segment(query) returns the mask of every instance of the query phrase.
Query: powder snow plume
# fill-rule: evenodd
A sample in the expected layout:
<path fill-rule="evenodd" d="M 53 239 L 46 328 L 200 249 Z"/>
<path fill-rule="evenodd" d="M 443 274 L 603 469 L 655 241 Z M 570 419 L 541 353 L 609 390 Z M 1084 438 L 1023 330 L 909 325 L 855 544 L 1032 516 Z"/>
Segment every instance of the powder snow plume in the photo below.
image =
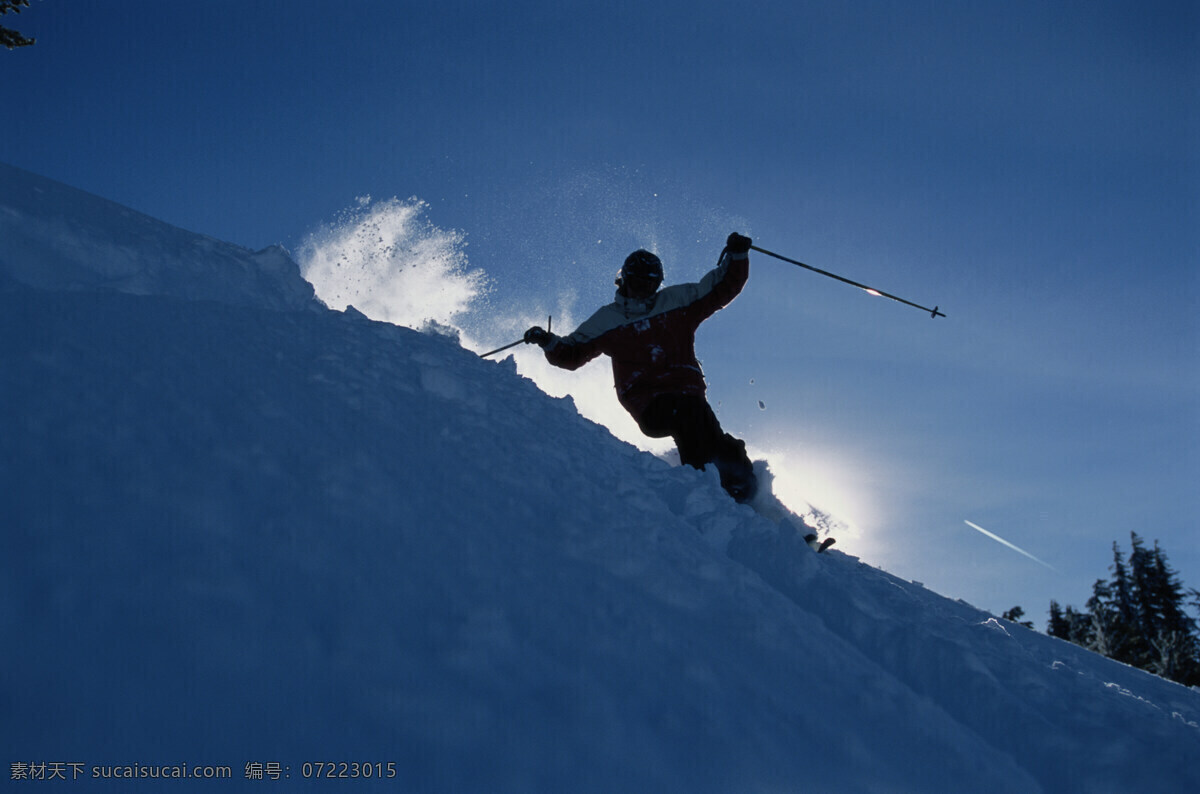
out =
<path fill-rule="evenodd" d="M 453 326 L 456 318 L 468 311 L 473 300 L 488 289 L 482 269 L 469 270 L 464 233 L 440 229 L 424 217 L 429 204 L 414 197 L 403 201 L 397 198 L 372 203 L 370 197 L 360 197 L 355 206 L 340 213 L 335 221 L 308 235 L 297 254 L 302 274 L 313 286 L 319 298 L 332 309 L 343 310 L 350 304 L 372 319 L 418 329 L 432 322 Z"/>

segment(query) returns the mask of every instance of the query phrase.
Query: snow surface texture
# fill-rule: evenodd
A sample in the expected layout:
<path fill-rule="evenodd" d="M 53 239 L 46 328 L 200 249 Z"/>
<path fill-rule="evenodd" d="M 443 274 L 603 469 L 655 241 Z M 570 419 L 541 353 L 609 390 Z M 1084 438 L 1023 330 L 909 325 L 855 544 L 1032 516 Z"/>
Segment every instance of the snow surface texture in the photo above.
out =
<path fill-rule="evenodd" d="M 281 763 L 296 787 L 305 761 L 393 762 L 397 778 L 352 783 L 407 791 L 956 792 L 1179 792 L 1200 790 L 1200 694 L 1001 620 L 833 551 L 815 556 L 786 520 L 777 524 L 725 497 L 714 475 L 674 466 L 622 442 L 516 374 L 511 360 L 483 361 L 454 341 L 313 306 L 294 267 L 244 256 L 236 249 L 191 235 L 25 173 L 0 166 L 0 351 L 0 468 L 2 521 L 0 739 L 8 763 L 231 765 L 235 780 L 181 784 L 195 789 L 272 785 L 243 779 L 246 763 Z M 91 274 L 125 267 L 110 247 L 96 265 L 83 240 L 127 240 L 132 278 L 94 282 Z M 120 781 L 111 790 L 152 790 L 156 783 Z M 13 236 L 14 224 L 44 231 Z"/>

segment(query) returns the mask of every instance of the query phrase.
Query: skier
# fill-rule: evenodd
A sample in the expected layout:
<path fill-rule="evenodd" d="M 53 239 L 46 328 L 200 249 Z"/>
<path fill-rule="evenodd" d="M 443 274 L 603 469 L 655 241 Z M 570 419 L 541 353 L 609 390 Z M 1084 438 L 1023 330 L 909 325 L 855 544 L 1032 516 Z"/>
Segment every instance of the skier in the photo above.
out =
<path fill-rule="evenodd" d="M 610 356 L 618 399 L 646 435 L 654 438 L 673 437 L 682 463 L 701 469 L 712 462 L 718 470 L 722 486 L 736 501 L 746 502 L 756 494 L 756 479 L 743 442 L 724 432 L 706 398 L 706 383 L 694 350 L 695 332 L 700 324 L 737 297 L 748 279 L 750 238 L 735 233 L 730 234 L 717 266 L 697 283 L 675 285 L 659 290 L 664 275 L 661 260 L 648 250 L 637 250 L 627 257 L 615 281 L 618 288 L 614 302 L 599 309 L 573 333 L 563 338 L 536 326 L 525 332 L 524 342 L 541 346 L 549 364 L 575 371 L 602 353 Z"/>

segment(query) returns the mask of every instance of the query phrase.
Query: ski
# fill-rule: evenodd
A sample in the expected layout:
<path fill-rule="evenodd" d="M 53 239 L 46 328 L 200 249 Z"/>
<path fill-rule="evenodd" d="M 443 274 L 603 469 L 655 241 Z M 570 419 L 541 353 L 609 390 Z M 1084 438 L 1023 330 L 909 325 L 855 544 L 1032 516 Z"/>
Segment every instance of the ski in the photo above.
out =
<path fill-rule="evenodd" d="M 811 533 L 805 536 L 805 540 L 808 544 L 815 552 L 820 553 L 825 551 L 837 541 L 834 538 L 830 537 L 818 542 L 818 538 L 816 534 Z"/>

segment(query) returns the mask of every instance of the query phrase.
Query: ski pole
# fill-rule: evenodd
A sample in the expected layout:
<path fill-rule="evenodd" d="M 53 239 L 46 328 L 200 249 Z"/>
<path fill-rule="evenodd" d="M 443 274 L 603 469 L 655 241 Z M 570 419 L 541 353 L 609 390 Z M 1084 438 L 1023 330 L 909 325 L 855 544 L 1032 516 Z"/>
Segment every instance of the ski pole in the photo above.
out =
<path fill-rule="evenodd" d="M 767 255 L 851 285 L 861 289 L 872 295 L 885 297 L 930 313 L 932 318 L 945 317 L 944 313 L 940 312 L 938 305 L 931 309 L 896 296 L 829 272 L 761 248 L 757 246 L 751 245 L 751 249 Z"/>
<path fill-rule="evenodd" d="M 521 339 L 486 353 L 480 354 L 480 358 L 486 358 L 494 354 L 516 346 L 523 343 L 526 340 Z M 552 324 L 552 315 L 548 318 L 547 331 L 548 333 L 550 331 Z"/>
<path fill-rule="evenodd" d="M 521 339 L 486 353 L 480 354 L 480 358 L 486 358 L 494 354 L 516 346 L 523 343 L 525 339 Z"/>

